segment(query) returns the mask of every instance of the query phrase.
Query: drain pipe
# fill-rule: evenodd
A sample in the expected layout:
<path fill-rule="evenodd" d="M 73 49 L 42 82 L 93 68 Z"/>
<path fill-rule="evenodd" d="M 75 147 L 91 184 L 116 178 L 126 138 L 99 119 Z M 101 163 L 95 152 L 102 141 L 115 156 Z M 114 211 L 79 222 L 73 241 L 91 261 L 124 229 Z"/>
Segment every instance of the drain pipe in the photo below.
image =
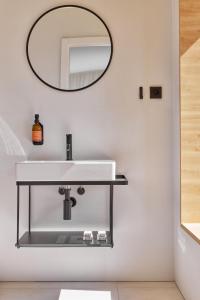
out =
<path fill-rule="evenodd" d="M 65 187 L 67 188 L 61 187 L 59 188 L 59 192 L 61 195 L 65 195 L 65 199 L 63 201 L 63 219 L 66 220 L 71 220 L 71 212 L 72 206 L 73 208 L 76 204 L 76 199 L 72 197 L 70 197 L 70 193 L 71 189 L 70 186 Z"/>

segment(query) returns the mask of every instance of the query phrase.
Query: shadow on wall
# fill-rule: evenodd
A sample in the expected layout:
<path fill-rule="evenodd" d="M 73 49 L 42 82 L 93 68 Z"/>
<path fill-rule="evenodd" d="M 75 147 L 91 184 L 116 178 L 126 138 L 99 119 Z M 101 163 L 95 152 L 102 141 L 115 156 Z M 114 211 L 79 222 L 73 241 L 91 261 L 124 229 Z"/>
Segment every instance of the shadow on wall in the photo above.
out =
<path fill-rule="evenodd" d="M 13 164 L 20 159 L 26 159 L 26 155 L 24 150 L 18 138 L 17 137 L 6 122 L 0 117 L 0 167 L 0 175 L 4 175 L 7 170 L 11 168 L 13 168 Z"/>
<path fill-rule="evenodd" d="M 8 124 L 0 117 L 0 196 L 0 227 L 4 230 L 1 230 L 1 238 L 7 243 L 7 247 L 12 247 L 15 243 L 15 209 L 15 205 L 13 205 L 13 200 L 16 196 L 15 175 L 15 163 L 22 160 L 26 160 L 26 155 L 24 150 L 19 140 Z M 6 236 L 9 230 L 10 240 Z M 7 221 L 7 227 L 5 232 L 4 228 Z"/>

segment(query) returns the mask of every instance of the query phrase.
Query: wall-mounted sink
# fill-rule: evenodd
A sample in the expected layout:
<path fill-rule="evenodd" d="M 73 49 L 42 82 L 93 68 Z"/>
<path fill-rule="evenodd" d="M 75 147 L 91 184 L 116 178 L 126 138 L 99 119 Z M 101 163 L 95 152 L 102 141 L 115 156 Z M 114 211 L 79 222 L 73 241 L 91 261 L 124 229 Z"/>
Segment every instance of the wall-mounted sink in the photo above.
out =
<path fill-rule="evenodd" d="M 109 160 L 75 160 L 71 161 L 25 161 L 16 163 L 16 181 L 92 181 L 115 180 L 116 172 L 116 165 L 115 161 Z"/>

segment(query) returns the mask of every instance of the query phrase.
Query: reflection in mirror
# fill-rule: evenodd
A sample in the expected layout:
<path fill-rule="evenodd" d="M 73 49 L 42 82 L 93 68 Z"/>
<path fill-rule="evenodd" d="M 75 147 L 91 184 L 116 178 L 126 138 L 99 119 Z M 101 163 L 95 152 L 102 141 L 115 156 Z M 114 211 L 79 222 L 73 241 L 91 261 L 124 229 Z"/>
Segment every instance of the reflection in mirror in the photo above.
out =
<path fill-rule="evenodd" d="M 110 56 L 110 42 L 109 38 L 103 37 L 85 37 L 81 38 L 62 38 L 61 55 L 61 74 L 60 87 L 63 89 L 77 89 L 82 88 L 97 80 L 101 76 L 105 69 L 109 60 Z"/>
<path fill-rule="evenodd" d="M 84 8 L 77 6 L 61 6 L 53 9 L 45 13 L 36 21 L 32 27 L 27 40 L 27 57 L 30 65 L 36 76 L 46 84 L 57 89 L 67 91 L 73 91 L 85 88 L 93 84 L 103 76 L 107 69 L 111 61 L 112 55 L 112 41 L 110 33 L 104 22 L 94 13 Z"/>

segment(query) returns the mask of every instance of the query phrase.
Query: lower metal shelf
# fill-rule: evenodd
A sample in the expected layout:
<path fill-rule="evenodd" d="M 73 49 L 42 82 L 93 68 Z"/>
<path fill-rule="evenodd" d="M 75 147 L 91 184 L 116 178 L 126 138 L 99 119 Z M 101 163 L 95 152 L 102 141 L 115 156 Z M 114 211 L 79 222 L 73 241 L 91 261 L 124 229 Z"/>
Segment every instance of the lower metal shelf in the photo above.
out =
<path fill-rule="evenodd" d="M 93 231 L 93 240 L 91 241 L 87 241 L 83 240 L 83 235 L 84 231 L 32 231 L 31 233 L 27 232 L 25 232 L 23 236 L 19 239 L 19 242 L 15 245 L 20 248 L 21 247 L 113 247 L 112 241 L 111 240 L 111 236 L 109 231 L 105 232 L 107 233 L 107 240 L 105 241 L 98 241 L 97 238 L 97 231 Z"/>
<path fill-rule="evenodd" d="M 17 235 L 16 237 L 17 243 L 15 244 L 17 248 L 24 247 L 109 247 L 113 248 L 113 207 L 114 187 L 117 185 L 128 185 L 128 179 L 123 175 L 116 175 L 115 180 L 103 181 L 52 181 L 48 182 L 44 181 L 33 182 L 29 181 L 25 182 L 17 181 Z M 31 224 L 31 210 L 32 202 L 31 191 L 33 184 L 34 186 L 45 185 L 53 185 L 57 186 L 74 185 L 82 186 L 86 185 L 104 185 L 109 186 L 109 228 L 107 232 L 107 241 L 97 241 L 97 231 L 93 231 L 93 235 L 94 239 L 91 241 L 83 241 L 83 231 L 64 231 L 59 232 L 55 231 L 32 231 Z M 23 185 L 28 187 L 28 231 L 20 238 L 19 234 L 20 232 L 20 190 Z"/>

